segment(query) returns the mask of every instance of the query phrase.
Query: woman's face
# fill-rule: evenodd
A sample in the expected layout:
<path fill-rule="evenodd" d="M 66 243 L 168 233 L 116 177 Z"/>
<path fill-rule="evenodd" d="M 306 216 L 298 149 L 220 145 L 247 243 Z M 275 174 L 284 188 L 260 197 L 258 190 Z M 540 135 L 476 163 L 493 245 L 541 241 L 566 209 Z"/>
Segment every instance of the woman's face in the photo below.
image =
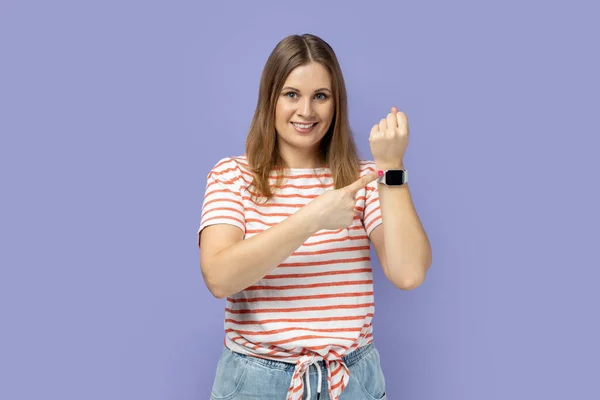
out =
<path fill-rule="evenodd" d="M 317 151 L 319 143 L 330 127 L 335 111 L 331 80 L 328 71 L 320 63 L 312 62 L 312 63 L 295 68 L 288 76 L 279 95 L 276 105 L 275 120 L 275 127 L 278 135 L 279 149 L 283 156 L 295 153 L 305 153 L 309 151 Z"/>

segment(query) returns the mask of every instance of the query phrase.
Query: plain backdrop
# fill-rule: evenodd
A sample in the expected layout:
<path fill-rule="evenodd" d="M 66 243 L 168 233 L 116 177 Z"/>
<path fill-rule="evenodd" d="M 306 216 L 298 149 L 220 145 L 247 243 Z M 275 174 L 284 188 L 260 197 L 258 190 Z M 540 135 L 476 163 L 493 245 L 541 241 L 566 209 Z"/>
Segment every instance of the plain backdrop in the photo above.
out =
<path fill-rule="evenodd" d="M 122 400 L 208 399 L 223 340 L 224 300 L 214 299 L 202 283 L 196 239 L 207 172 L 222 157 L 240 155 L 256 103 L 260 73 L 269 54 L 278 41 L 290 34 L 313 33 L 328 41 L 337 53 L 347 83 L 351 123 L 362 157 L 369 160 L 369 129 L 395 105 L 407 114 L 412 132 L 405 160 L 414 202 L 433 246 L 433 263 L 425 284 L 413 291 L 397 291 L 385 278 L 374 260 L 376 304 L 374 335 L 386 375 L 388 397 L 394 400 L 599 399 L 600 311 L 598 156 L 600 101 L 597 5 L 591 1 L 299 1 L 33 1 L 1 0 L 0 5 L 0 395 L 1 399 Z"/>

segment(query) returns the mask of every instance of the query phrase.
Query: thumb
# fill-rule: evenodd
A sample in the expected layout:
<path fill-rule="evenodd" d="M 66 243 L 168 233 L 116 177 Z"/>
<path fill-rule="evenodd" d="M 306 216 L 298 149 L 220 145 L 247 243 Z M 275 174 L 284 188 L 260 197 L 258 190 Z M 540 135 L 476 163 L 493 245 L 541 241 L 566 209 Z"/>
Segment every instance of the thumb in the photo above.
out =
<path fill-rule="evenodd" d="M 356 181 L 346 187 L 345 189 L 348 193 L 352 193 L 354 194 L 366 186 L 370 183 L 376 180 L 379 176 L 377 172 L 370 172 L 370 173 L 364 176 L 363 176 Z"/>

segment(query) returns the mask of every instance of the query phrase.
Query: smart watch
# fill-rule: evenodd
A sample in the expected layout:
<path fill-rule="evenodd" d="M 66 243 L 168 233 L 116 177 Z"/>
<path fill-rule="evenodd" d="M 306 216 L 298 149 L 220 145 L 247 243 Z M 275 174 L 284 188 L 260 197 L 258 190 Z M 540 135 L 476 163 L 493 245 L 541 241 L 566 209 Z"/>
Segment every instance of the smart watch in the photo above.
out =
<path fill-rule="evenodd" d="M 399 186 L 403 185 L 408 182 L 408 171 L 400 169 L 392 169 L 383 171 L 383 175 L 378 178 L 376 182 L 381 183 L 387 186 Z"/>

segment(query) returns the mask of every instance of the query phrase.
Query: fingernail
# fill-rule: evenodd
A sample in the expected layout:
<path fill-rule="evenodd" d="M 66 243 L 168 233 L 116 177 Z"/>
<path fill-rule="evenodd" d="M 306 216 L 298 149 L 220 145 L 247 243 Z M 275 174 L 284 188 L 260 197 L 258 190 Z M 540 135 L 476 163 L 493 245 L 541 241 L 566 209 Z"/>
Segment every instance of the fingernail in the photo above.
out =
<path fill-rule="evenodd" d="M 384 172 L 383 170 L 379 170 L 378 173 L 379 176 L 383 176 Z"/>

